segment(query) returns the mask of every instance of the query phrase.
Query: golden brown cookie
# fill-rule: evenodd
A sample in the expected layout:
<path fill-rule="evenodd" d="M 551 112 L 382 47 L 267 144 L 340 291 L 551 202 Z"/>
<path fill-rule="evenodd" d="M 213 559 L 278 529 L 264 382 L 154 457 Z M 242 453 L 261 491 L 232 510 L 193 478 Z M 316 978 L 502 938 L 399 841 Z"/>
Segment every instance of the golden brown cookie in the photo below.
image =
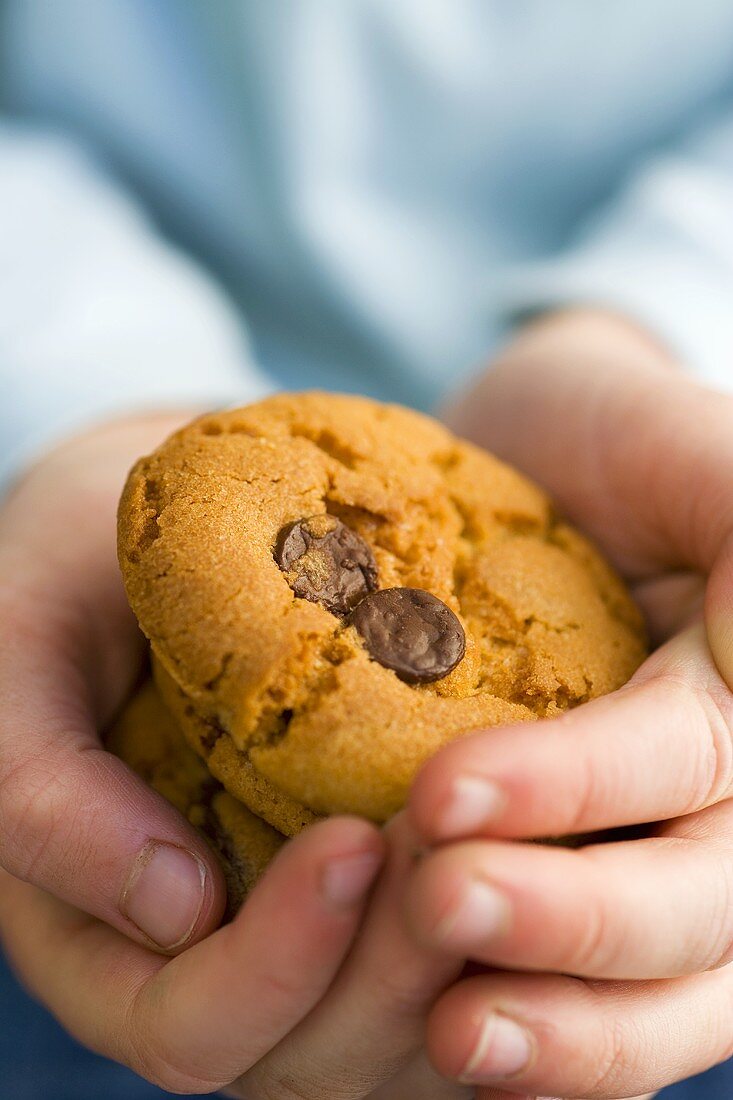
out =
<path fill-rule="evenodd" d="M 241 410 L 208 415 L 178 432 L 132 470 L 119 507 L 119 554 L 129 599 L 165 675 L 160 679 L 188 737 L 226 786 L 251 804 L 255 783 L 287 800 L 294 813 L 356 812 L 381 822 L 401 807 L 418 766 L 448 741 L 475 729 L 557 713 L 624 684 L 645 656 L 641 619 L 622 583 L 588 542 L 554 515 L 548 496 L 518 473 L 421 414 L 359 398 L 310 393 L 278 396 Z M 382 596 L 391 588 L 418 589 L 442 600 L 450 617 L 421 598 Z M 466 643 L 445 639 L 457 619 Z M 375 601 L 365 615 L 360 601 Z"/>
<path fill-rule="evenodd" d="M 200 830 L 220 857 L 227 883 L 229 913 L 234 912 L 282 845 L 284 838 L 224 790 L 208 771 L 205 765 L 188 746 L 173 718 L 165 708 L 152 681 L 147 681 L 121 713 L 105 739 L 107 748 L 118 756 L 170 802 Z"/>

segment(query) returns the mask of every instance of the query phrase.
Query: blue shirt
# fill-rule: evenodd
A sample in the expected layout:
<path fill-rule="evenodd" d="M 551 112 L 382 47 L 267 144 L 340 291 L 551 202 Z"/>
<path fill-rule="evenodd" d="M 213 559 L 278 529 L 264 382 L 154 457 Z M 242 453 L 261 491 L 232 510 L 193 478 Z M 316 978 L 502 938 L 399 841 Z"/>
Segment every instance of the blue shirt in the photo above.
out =
<path fill-rule="evenodd" d="M 10 115 L 85 144 L 97 168 L 67 145 L 5 125 L 0 145 L 0 333 L 0 449 L 8 466 L 87 417 L 175 398 L 209 402 L 246 396 L 263 388 L 254 364 L 279 384 L 358 390 L 427 407 L 489 356 L 505 332 L 526 312 L 567 303 L 590 302 L 621 310 L 651 328 L 687 364 L 721 385 L 730 382 L 733 339 L 733 7 L 727 0 L 680 0 L 622 0 L 340 0 L 63 0 L 0 0 L 4 101 Z"/>

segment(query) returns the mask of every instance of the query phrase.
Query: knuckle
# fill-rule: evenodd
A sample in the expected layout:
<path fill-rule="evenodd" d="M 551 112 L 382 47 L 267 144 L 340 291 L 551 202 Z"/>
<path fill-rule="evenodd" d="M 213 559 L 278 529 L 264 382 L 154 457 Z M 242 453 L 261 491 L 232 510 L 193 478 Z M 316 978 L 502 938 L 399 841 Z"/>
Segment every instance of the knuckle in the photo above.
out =
<path fill-rule="evenodd" d="M 729 708 L 719 701 L 715 692 L 706 685 L 669 680 L 667 684 L 667 690 L 675 692 L 675 697 L 671 702 L 679 719 L 688 723 L 691 732 L 696 732 L 698 736 L 689 736 L 690 745 L 699 745 L 698 760 L 691 763 L 689 788 L 690 798 L 684 812 L 689 813 L 716 803 L 733 791 L 733 712 L 727 713 Z"/>
<path fill-rule="evenodd" d="M 20 758 L 0 772 L 0 863 L 17 878 L 52 888 L 62 866 L 73 866 L 78 874 L 94 860 L 94 848 L 89 842 L 89 833 L 81 827 L 89 805 L 85 792 L 88 761 L 83 764 L 73 758 L 74 752 L 82 747 L 79 734 L 71 726 L 65 731 L 60 728 L 37 745 L 33 753 Z"/>
<path fill-rule="evenodd" d="M 701 1046 L 705 1053 L 705 1063 L 708 1067 L 727 1061 L 733 1054 L 733 966 L 729 966 L 705 977 L 708 987 L 708 995 L 700 1006 L 696 1028 Z"/>
<path fill-rule="evenodd" d="M 279 1075 L 264 1071 L 256 1074 L 248 1074 L 237 1082 L 235 1087 L 242 1100 L 312 1100 L 313 1097 L 331 1095 L 324 1088 L 322 1083 L 312 1083 L 301 1075 L 296 1079 L 290 1075 Z"/>
<path fill-rule="evenodd" d="M 601 977 L 612 976 L 614 965 L 619 953 L 620 946 L 614 925 L 609 919 L 609 914 L 602 900 L 602 895 L 589 891 L 583 907 L 581 928 L 572 930 L 572 942 L 568 959 L 564 962 L 569 972 L 592 977 Z"/>
<path fill-rule="evenodd" d="M 134 1057 L 131 1067 L 142 1077 L 153 1085 L 169 1093 L 180 1094 L 198 1094 L 202 1092 L 212 1092 L 221 1086 L 220 1082 L 209 1083 L 196 1078 L 175 1065 L 168 1063 L 154 1054 L 150 1053 L 143 1057 Z"/>
<path fill-rule="evenodd" d="M 604 1020 L 601 1026 L 601 1036 L 597 1055 L 594 1059 L 594 1071 L 587 1087 L 581 1085 L 590 1097 L 603 1097 L 617 1095 L 619 1088 L 625 1087 L 633 1073 L 638 1060 L 633 1040 L 630 1040 L 630 1032 L 624 1025 L 620 1017 L 614 1014 Z"/>
<path fill-rule="evenodd" d="M 714 1052 L 714 1060 L 716 1064 L 726 1061 L 733 1056 L 733 967 L 729 967 L 727 973 L 721 976 L 723 983 L 722 991 L 724 1008 L 723 1012 L 716 1012 L 711 1030 L 714 1034 L 716 1024 L 720 1031 L 720 1036 Z"/>
<path fill-rule="evenodd" d="M 386 1070 L 378 1061 L 371 1065 L 368 1071 L 351 1066 L 340 1064 L 325 1065 L 322 1060 L 304 1059 L 301 1054 L 296 1065 L 292 1064 L 292 1056 L 285 1065 L 273 1066 L 267 1058 L 255 1066 L 235 1083 L 238 1095 L 244 1100 L 311 1100 L 315 1097 L 339 1100 L 354 1096 L 368 1096 L 385 1077 L 389 1077 L 394 1070 L 394 1065 Z"/>
<path fill-rule="evenodd" d="M 227 1082 L 213 1076 L 203 1076 L 186 1064 L 186 1060 L 179 1051 L 168 1047 L 163 1041 L 159 1033 L 148 1034 L 138 1025 L 132 1025 L 128 1030 L 130 1053 L 128 1062 L 133 1069 L 152 1084 L 166 1091 L 181 1094 L 195 1094 L 212 1092 L 223 1087 Z"/>
<path fill-rule="evenodd" d="M 707 902 L 703 925 L 707 931 L 706 940 L 701 949 L 703 957 L 702 968 L 710 970 L 721 969 L 733 961 L 733 852 L 721 854 L 715 874 L 713 898 Z"/>
<path fill-rule="evenodd" d="M 431 995 L 435 995 L 435 977 L 420 973 L 410 974 L 400 973 L 398 967 L 396 973 L 385 971 L 373 977 L 379 982 L 374 994 L 374 1003 L 380 1005 L 385 1018 L 396 1020 L 413 1018 L 424 1014 Z"/>
<path fill-rule="evenodd" d="M 61 822 L 63 798 L 63 780 L 45 761 L 42 765 L 35 755 L 12 766 L 0 779 L 0 835 L 2 839 L 2 865 L 15 876 L 26 881 L 32 880 L 42 863 L 54 832 Z"/>
<path fill-rule="evenodd" d="M 588 827 L 588 823 L 601 805 L 601 793 L 598 789 L 599 774 L 595 762 L 590 754 L 580 753 L 576 758 L 575 764 L 576 774 L 574 788 L 572 796 L 568 801 L 570 812 L 569 817 L 562 831 L 570 836 L 581 832 Z"/>
<path fill-rule="evenodd" d="M 706 969 L 711 970 L 721 969 L 730 964 L 733 960 L 733 935 L 729 935 L 726 945 L 716 958 Z"/>

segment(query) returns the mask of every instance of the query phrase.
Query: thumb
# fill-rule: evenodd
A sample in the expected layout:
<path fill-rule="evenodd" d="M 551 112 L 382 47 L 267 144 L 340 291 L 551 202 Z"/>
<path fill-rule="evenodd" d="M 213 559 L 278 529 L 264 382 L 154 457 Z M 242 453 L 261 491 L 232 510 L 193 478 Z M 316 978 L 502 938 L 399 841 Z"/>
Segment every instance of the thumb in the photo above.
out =
<path fill-rule="evenodd" d="M 493 368 L 451 409 L 450 422 L 457 431 L 483 444 L 539 481 L 549 492 L 562 513 L 598 542 L 616 566 L 628 577 L 644 579 L 662 570 L 693 569 L 708 573 L 733 525 L 733 436 L 733 397 L 706 388 L 681 371 L 662 366 L 646 335 L 620 319 L 579 310 L 532 324 L 511 343 Z"/>
<path fill-rule="evenodd" d="M 126 604 L 116 564 L 114 511 L 124 472 L 133 457 L 162 434 L 162 425 L 145 422 L 145 429 L 119 426 L 71 445 L 40 466 L 14 493 L 0 515 L 0 698 L 0 864 L 15 875 L 100 918 L 141 942 L 172 951 L 199 938 L 219 922 L 224 902 L 223 880 L 213 852 L 174 809 L 100 746 L 98 731 L 117 707 L 137 675 L 142 654 L 142 642 Z"/>

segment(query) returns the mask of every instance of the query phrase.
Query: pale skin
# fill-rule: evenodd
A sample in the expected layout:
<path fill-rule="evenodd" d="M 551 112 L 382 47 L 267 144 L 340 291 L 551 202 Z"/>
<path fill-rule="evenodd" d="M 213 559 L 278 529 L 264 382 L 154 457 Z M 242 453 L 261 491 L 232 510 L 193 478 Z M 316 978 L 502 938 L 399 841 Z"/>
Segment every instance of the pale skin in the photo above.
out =
<path fill-rule="evenodd" d="M 733 1048 L 733 906 L 733 815 L 728 802 L 733 784 L 733 569 L 733 404 L 677 373 L 665 352 L 626 321 L 578 310 L 527 327 L 470 395 L 448 413 L 453 425 L 538 478 L 633 583 L 659 647 L 627 689 L 551 722 L 478 734 L 449 747 L 420 773 L 407 810 L 385 833 L 352 818 L 334 819 L 307 831 L 281 853 L 234 923 L 218 930 L 224 884 L 206 847 L 175 812 L 98 746 L 97 732 L 128 693 L 141 659 L 142 645 L 124 601 L 114 557 L 114 509 L 125 469 L 138 454 L 153 447 L 182 417 L 159 416 L 100 428 L 49 455 L 20 483 L 0 512 L 0 838 L 0 928 L 7 951 L 23 980 L 81 1040 L 176 1092 L 221 1089 L 248 1099 L 392 1100 L 506 1100 L 510 1097 L 636 1097 L 723 1060 Z M 567 851 L 516 843 L 524 838 L 654 822 L 645 838 Z M 151 841 L 174 846 L 165 889 L 174 902 L 169 919 L 150 911 L 150 883 L 132 896 L 149 863 Z M 457 981 L 465 957 L 501 970 Z M 465 907 L 474 882 L 480 899 Z"/>

